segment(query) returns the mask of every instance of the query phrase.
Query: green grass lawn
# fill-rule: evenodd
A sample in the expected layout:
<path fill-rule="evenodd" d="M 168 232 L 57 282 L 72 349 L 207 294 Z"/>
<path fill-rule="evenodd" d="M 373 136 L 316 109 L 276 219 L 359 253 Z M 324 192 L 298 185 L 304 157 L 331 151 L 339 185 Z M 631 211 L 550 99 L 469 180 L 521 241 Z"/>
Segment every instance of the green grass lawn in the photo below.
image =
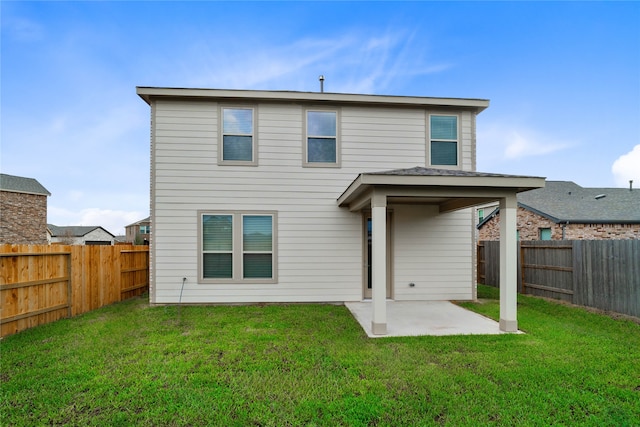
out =
<path fill-rule="evenodd" d="M 0 341 L 1 425 L 149 425 L 291 426 L 442 425 L 542 425 L 640 426 L 640 325 L 627 320 L 619 320 L 539 299 L 519 295 L 519 326 L 527 334 L 509 335 L 390 338 L 368 339 L 345 306 L 307 305 L 149 307 L 144 297 L 109 306 L 82 316 L 31 329 Z M 500 309 L 495 288 L 480 287 L 481 302 L 461 305 L 496 319 Z"/>

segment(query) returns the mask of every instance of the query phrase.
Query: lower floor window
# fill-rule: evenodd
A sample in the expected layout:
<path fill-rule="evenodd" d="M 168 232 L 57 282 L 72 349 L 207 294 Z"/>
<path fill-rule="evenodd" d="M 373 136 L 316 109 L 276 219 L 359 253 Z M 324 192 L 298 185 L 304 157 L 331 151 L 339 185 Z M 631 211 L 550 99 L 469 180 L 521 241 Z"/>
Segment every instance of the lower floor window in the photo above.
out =
<path fill-rule="evenodd" d="M 276 212 L 200 212 L 201 260 L 200 266 L 201 278 L 204 282 L 245 282 L 266 281 L 270 282 L 275 280 L 275 234 Z"/>

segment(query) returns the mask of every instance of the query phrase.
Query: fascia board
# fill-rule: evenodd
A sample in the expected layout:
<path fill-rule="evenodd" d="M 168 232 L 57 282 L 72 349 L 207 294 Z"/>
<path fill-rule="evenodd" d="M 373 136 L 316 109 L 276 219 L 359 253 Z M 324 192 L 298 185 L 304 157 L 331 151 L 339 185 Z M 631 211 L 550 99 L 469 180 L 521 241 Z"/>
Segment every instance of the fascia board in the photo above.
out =
<path fill-rule="evenodd" d="M 543 217 L 548 219 L 554 222 L 555 223 L 559 223 L 564 222 L 567 220 L 557 218 L 547 213 L 541 211 L 528 205 L 519 202 L 518 205 L 523 208 Z"/>
<path fill-rule="evenodd" d="M 357 196 L 361 192 L 365 190 L 362 187 L 362 179 L 363 175 L 361 173 L 347 188 L 338 198 L 337 201 L 339 206 L 343 206 L 347 201 L 352 199 Z"/>
<path fill-rule="evenodd" d="M 468 98 L 448 98 L 401 96 L 356 94 L 317 92 L 271 91 L 235 90 L 217 89 L 172 88 L 150 87 L 136 87 L 136 93 L 151 106 L 151 99 L 155 97 L 196 98 L 276 101 L 287 102 L 306 102 L 381 105 L 389 105 L 421 107 L 450 107 L 472 109 L 479 113 L 489 106 L 489 100 Z"/>
<path fill-rule="evenodd" d="M 378 185 L 395 185 L 418 186 L 468 187 L 486 187 L 490 188 L 515 190 L 518 192 L 527 191 L 532 189 L 544 187 L 545 179 L 538 177 L 488 177 L 474 176 L 470 177 L 466 176 L 436 176 L 378 175 L 369 174 L 362 175 L 361 184 Z"/>
<path fill-rule="evenodd" d="M 373 175 L 360 174 L 349 186 L 338 199 L 338 205 L 343 206 L 351 202 L 363 192 L 372 187 L 380 188 L 389 196 L 419 196 L 462 197 L 500 198 L 508 196 L 514 192 L 524 191 L 544 186 L 545 178 L 529 177 L 477 177 L 423 176 Z"/>

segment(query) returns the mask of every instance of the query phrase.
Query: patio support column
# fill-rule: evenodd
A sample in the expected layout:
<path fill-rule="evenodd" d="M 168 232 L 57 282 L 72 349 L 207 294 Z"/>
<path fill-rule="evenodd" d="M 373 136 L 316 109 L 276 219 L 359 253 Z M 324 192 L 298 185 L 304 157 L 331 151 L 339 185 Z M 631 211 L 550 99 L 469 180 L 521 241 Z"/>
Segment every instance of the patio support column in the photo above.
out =
<path fill-rule="evenodd" d="M 372 329 L 372 333 L 378 335 L 387 335 L 386 291 L 386 209 L 387 199 L 385 194 L 374 193 L 371 199 L 372 221 Z"/>
<path fill-rule="evenodd" d="M 500 272 L 500 330 L 507 332 L 515 332 L 518 330 L 517 319 L 517 223 L 516 219 L 517 211 L 517 202 L 516 195 L 514 194 L 500 199 Z"/>

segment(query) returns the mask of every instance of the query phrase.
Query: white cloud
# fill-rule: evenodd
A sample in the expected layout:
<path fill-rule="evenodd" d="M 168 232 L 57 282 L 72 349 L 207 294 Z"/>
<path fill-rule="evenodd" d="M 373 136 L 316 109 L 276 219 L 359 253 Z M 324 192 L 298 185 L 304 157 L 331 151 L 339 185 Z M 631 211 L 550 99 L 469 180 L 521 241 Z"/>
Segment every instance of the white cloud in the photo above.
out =
<path fill-rule="evenodd" d="M 564 149 L 568 147 L 567 143 L 560 141 L 553 140 L 543 135 L 527 130 L 514 130 L 504 136 L 507 144 L 504 153 L 506 159 L 516 159 L 526 157 L 543 155 Z"/>
<path fill-rule="evenodd" d="M 621 187 L 625 187 L 629 185 L 629 180 L 633 180 L 636 187 L 640 186 L 640 144 L 635 146 L 632 150 L 627 153 L 620 156 L 612 165 L 611 170 L 613 174 L 616 185 Z"/>
<path fill-rule="evenodd" d="M 572 142 L 554 138 L 539 131 L 535 131 L 524 126 L 517 127 L 510 125 L 494 124 L 496 125 L 483 126 L 479 124 L 477 135 L 478 143 L 478 161 L 485 160 L 490 163 L 501 162 L 507 160 L 517 160 L 532 157 L 545 155 L 566 149 L 574 145 Z"/>
<path fill-rule="evenodd" d="M 71 210 L 54 206 L 49 206 L 48 211 L 48 223 L 59 226 L 100 226 L 115 235 L 119 235 L 124 234 L 126 225 L 130 224 L 146 217 L 148 214 L 136 211 L 128 211 L 91 208 L 82 209 L 78 211 Z"/>
<path fill-rule="evenodd" d="M 433 62 L 424 58 L 425 53 L 424 40 L 419 41 L 407 30 L 391 30 L 385 33 L 362 34 L 355 31 L 334 37 L 301 39 L 286 45 L 253 45 L 253 53 L 248 54 L 242 46 L 213 46 L 207 42 L 200 42 L 192 46 L 183 62 L 190 65 L 181 69 L 184 75 L 176 76 L 182 83 L 197 87 L 256 88 L 265 89 L 316 90 L 320 87 L 316 79 L 321 74 L 326 75 L 325 88 L 326 92 L 383 93 L 389 87 L 410 77 L 443 72 L 452 67 L 450 63 Z"/>

